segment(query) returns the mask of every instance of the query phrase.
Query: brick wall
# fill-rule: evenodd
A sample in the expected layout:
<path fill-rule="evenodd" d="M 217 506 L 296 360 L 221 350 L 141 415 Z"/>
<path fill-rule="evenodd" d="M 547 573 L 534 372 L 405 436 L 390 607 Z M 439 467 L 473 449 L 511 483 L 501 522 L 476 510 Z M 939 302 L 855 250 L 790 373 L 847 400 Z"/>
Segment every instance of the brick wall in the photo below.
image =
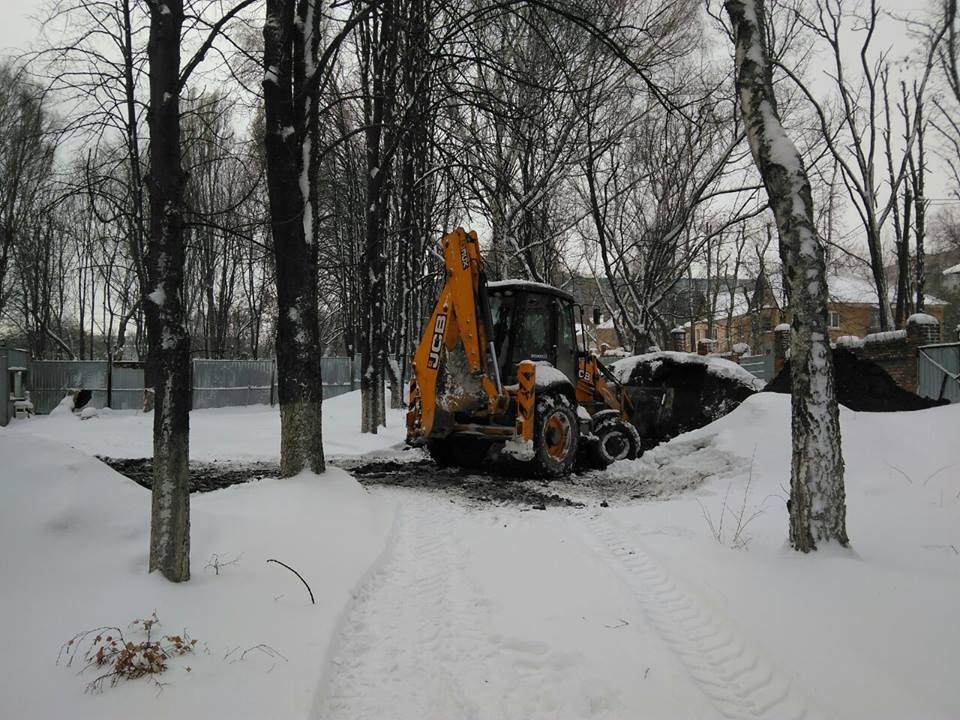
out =
<path fill-rule="evenodd" d="M 863 346 L 857 351 L 861 357 L 871 360 L 884 368 L 899 386 L 906 390 L 916 393 L 918 389 L 918 348 L 923 345 L 940 342 L 940 323 L 909 322 L 905 330 L 873 334 L 865 336 Z"/>
<path fill-rule="evenodd" d="M 917 355 L 916 346 L 912 344 L 904 331 L 889 333 L 879 333 L 866 336 L 863 347 L 859 349 L 859 355 L 880 365 L 894 380 L 900 387 L 911 392 L 916 392 L 917 386 Z"/>

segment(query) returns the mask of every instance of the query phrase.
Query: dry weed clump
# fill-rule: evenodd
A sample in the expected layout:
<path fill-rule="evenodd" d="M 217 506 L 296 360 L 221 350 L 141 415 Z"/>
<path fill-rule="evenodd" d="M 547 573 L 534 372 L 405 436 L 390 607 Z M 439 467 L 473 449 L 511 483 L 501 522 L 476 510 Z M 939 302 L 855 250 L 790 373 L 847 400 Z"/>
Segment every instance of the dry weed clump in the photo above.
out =
<path fill-rule="evenodd" d="M 95 668 L 101 673 L 87 684 L 86 692 L 102 692 L 107 681 L 112 688 L 124 679 L 149 678 L 160 690 L 165 685 L 159 681 L 158 676 L 167 670 L 169 659 L 193 652 L 197 640 L 189 637 L 185 631 L 179 635 L 161 635 L 158 640 L 153 639 L 154 628 L 160 623 L 155 611 L 148 618 L 135 620 L 128 625 L 128 633 L 142 635 L 143 639 L 137 640 L 127 637 L 120 628 L 106 626 L 80 632 L 62 646 L 57 660 L 58 664 L 65 659 L 66 667 L 72 667 L 78 655 L 84 664 L 79 673 Z"/>

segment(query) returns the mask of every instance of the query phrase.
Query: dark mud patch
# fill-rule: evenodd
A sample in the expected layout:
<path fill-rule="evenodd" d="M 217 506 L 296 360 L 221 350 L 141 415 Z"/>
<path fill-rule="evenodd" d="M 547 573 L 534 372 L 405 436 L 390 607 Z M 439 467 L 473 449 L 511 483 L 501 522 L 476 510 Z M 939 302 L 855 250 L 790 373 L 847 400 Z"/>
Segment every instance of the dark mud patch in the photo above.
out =
<path fill-rule="evenodd" d="M 403 459 L 383 458 L 332 458 L 329 464 L 347 470 L 364 485 L 400 487 L 436 491 L 477 503 L 509 504 L 542 511 L 549 507 L 582 507 L 582 503 L 560 495 L 551 489 L 551 482 L 537 481 L 504 474 L 495 468 L 481 473 L 449 468 L 438 468 L 433 461 L 419 456 L 407 459 L 399 456 Z M 190 493 L 219 490 L 237 484 L 257 481 L 279 475 L 279 466 L 274 463 L 257 463 L 247 464 L 190 462 Z M 152 485 L 152 460 L 148 458 L 122 459 L 97 456 L 100 460 L 143 487 L 150 489 Z"/>
<path fill-rule="evenodd" d="M 230 463 L 212 463 L 190 462 L 190 493 L 207 492 L 223 489 L 232 485 L 257 481 L 270 477 L 277 477 L 280 467 L 274 463 L 259 462 L 246 464 Z M 148 458 L 125 459 L 97 456 L 97 458 L 118 472 L 145 488 L 151 489 L 153 476 L 152 459 Z"/>
<path fill-rule="evenodd" d="M 472 501 L 528 506 L 534 509 L 545 509 L 549 507 L 582 507 L 583 503 L 577 502 L 552 491 L 552 483 L 545 481 L 535 481 L 503 473 L 498 468 L 484 469 L 483 473 L 454 468 L 439 468 L 432 460 L 426 459 L 399 461 L 388 459 L 366 460 L 359 459 L 336 463 L 351 473 L 363 484 L 440 490 L 464 497 Z"/>

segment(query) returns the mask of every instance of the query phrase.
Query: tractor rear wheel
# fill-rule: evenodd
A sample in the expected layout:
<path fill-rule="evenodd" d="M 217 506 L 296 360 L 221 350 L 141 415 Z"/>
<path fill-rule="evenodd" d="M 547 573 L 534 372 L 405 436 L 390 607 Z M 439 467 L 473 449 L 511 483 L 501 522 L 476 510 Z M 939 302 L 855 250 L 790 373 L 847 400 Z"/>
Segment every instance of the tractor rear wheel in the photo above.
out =
<path fill-rule="evenodd" d="M 572 470 L 577 457 L 580 438 L 577 416 L 569 399 L 565 395 L 550 393 L 538 397 L 535 410 L 534 439 L 534 456 L 530 463 L 530 468 L 533 474 L 544 477 L 559 477 L 567 474 Z"/>
<path fill-rule="evenodd" d="M 479 467 L 485 458 L 490 445 L 488 441 L 467 437 L 450 436 L 446 438 L 428 440 L 427 445 L 428 452 L 439 467 L 451 467 L 474 468 Z"/>

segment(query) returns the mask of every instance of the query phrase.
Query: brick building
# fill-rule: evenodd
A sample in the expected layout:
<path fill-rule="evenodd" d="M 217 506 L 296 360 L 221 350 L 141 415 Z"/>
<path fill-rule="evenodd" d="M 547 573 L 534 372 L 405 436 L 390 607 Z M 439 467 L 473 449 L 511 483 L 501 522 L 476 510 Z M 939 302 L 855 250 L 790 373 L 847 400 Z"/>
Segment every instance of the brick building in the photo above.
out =
<path fill-rule="evenodd" d="M 692 333 L 697 341 L 710 336 L 715 340 L 717 349 L 722 352 L 730 351 L 736 343 L 746 343 L 756 355 L 771 352 L 774 347 L 773 330 L 778 324 L 791 322 L 791 313 L 787 305 L 781 276 L 761 274 L 753 288 L 735 296 L 731 305 L 729 296 L 718 298 L 718 307 L 712 319 L 699 320 L 694 326 Z M 849 336 L 863 337 L 879 331 L 879 308 L 873 283 L 868 279 L 841 273 L 829 273 L 827 279 L 829 299 L 828 304 L 828 321 L 830 340 L 835 343 L 840 337 Z M 925 297 L 925 311 L 943 325 L 948 303 L 930 295 Z"/>

